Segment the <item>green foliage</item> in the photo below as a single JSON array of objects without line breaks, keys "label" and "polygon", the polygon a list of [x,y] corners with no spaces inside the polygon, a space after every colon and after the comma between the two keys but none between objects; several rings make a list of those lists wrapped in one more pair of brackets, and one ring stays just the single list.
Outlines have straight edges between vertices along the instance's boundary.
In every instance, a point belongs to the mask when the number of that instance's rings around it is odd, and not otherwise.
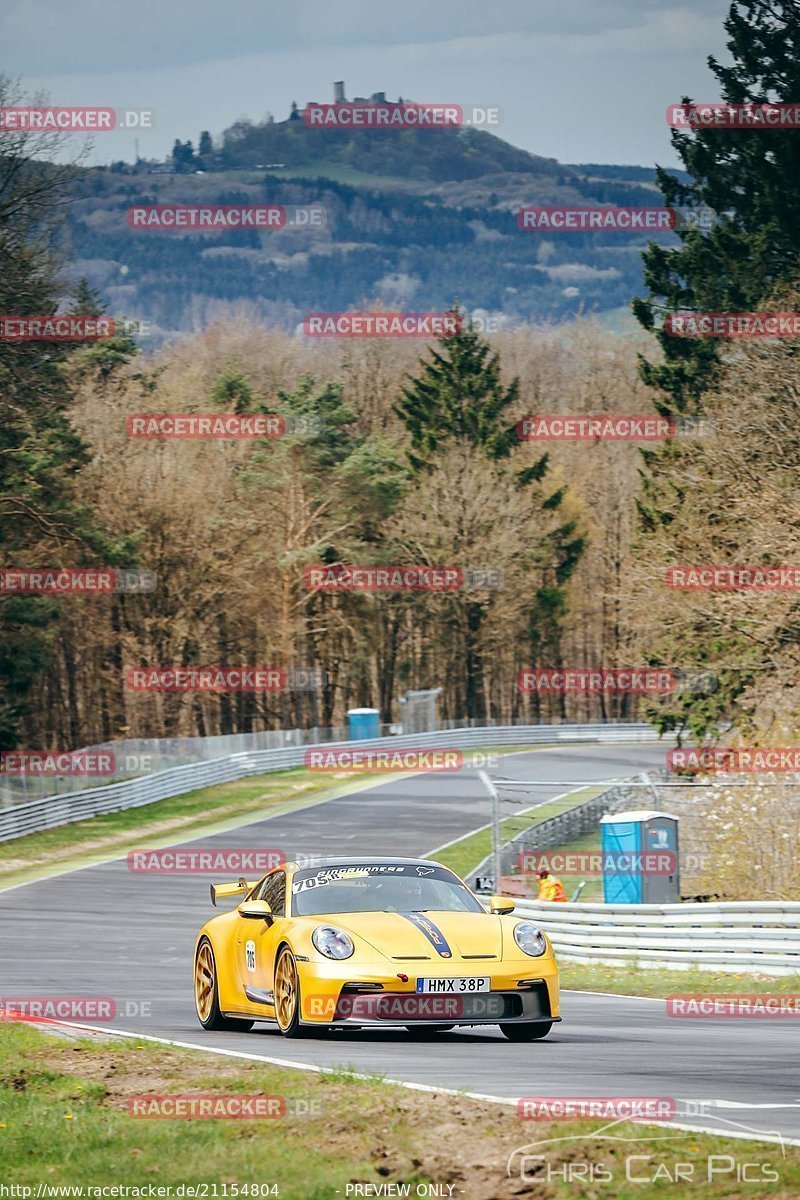
[{"label": "green foliage", "polygon": [[[726,354],[717,340],[668,336],[663,327],[664,314],[682,309],[703,312],[741,312],[774,308],[782,292],[800,274],[800,226],[796,218],[800,195],[800,144],[796,130],[673,130],[672,142],[689,176],[682,180],[660,168],[657,179],[667,205],[710,208],[724,219],[708,232],[682,232],[678,248],[652,244],[643,255],[648,298],[634,300],[634,313],[644,328],[654,332],[662,354],[659,362],[640,361],[643,380],[658,390],[654,403],[662,415],[677,417],[702,413],[707,395],[724,379]],[[708,61],[723,100],[731,103],[796,102],[800,89],[800,8],[796,0],[734,0],[724,24],[732,63],[725,66],[712,56]],[[673,663],[692,653],[698,665],[736,662],[737,671],[718,670],[719,688],[710,695],[682,694],[652,708],[647,714],[663,732],[688,730],[696,738],[716,731],[723,720],[748,721],[747,713],[737,710],[737,700],[753,677],[748,671],[753,646],[745,631],[730,631],[723,641],[717,629],[696,629],[697,645],[673,645],[668,630],[657,648],[658,662]],[[646,553],[648,539],[671,538],[692,491],[691,449],[678,438],[658,448],[642,450],[641,492],[637,500],[638,518]]]},{"label": "green foliage", "polygon": [[[0,557],[6,567],[35,567],[67,565],[121,565],[122,548],[108,539],[89,510],[76,499],[76,480],[89,459],[88,448],[71,426],[68,413],[73,398],[68,367],[75,347],[62,343],[0,340],[0,517]],[[39,316],[56,312],[60,281],[51,247],[52,228],[69,181],[58,170],[26,159],[24,143],[13,169],[0,170],[0,313]],[[53,632],[59,618],[59,606],[45,598],[2,595],[0,599],[0,747],[15,745],[36,677],[47,669]],[[83,280],[75,303],[93,305],[97,300]],[[0,100],[6,86],[0,78]]]},{"label": "green foliage", "polygon": [[193,148],[190,139],[182,143],[179,139],[175,139],[172,152],[172,158],[176,173],[186,173],[195,169],[195,157]]},{"label": "green foliage", "polygon": [[249,413],[253,411],[254,398],[252,388],[244,375],[234,369],[228,369],[221,374],[211,392],[211,400],[214,407],[224,411],[239,414]]},{"label": "green foliage", "polygon": [[461,323],[461,314],[456,304],[452,311],[460,321],[457,332],[438,338],[439,350],[432,350],[419,375],[403,391],[395,410],[410,433],[412,449],[408,456],[413,469],[418,470],[428,463],[440,447],[451,440],[483,449],[489,459],[506,458],[516,441],[515,425],[501,427],[502,416],[517,403],[520,382],[515,378],[506,388],[501,382],[499,357],[467,322]]},{"label": "green foliage", "polygon": [[[681,246],[673,248],[652,244],[643,255],[648,298],[634,300],[634,313],[644,328],[655,331],[664,359],[655,365],[642,361],[642,378],[664,393],[658,410],[669,415],[694,414],[699,410],[703,393],[715,380],[719,358],[715,340],[672,337],[663,332],[663,315],[681,309],[711,312],[751,311],[768,299],[780,282],[796,277],[800,255],[800,226],[796,218],[800,189],[800,144],[795,130],[726,130],[710,128],[693,131],[673,130],[672,143],[690,177],[687,182],[660,168],[657,177],[666,205],[706,206],[725,219],[708,232],[680,232]],[[726,67],[712,57],[707,60],[719,86],[720,97],[729,102],[796,102],[800,89],[800,10],[796,0],[733,0],[725,25],[732,64]]]}]

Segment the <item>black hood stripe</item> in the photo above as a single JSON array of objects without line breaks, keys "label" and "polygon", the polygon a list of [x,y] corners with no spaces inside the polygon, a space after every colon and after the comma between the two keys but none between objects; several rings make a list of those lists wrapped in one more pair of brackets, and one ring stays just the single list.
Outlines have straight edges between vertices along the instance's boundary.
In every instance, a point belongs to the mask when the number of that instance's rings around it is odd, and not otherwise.
[{"label": "black hood stripe", "polygon": [[423,914],[414,912],[398,914],[413,924],[427,939],[436,950],[441,958],[452,958],[452,952],[446,939],[439,928]]}]

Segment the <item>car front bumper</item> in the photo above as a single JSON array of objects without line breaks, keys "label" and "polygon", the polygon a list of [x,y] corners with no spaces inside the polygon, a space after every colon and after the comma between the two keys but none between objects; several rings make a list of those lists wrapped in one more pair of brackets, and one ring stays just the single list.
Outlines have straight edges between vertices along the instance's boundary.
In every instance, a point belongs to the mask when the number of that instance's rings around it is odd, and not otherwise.
[{"label": "car front bumper", "polygon": [[[516,960],[499,964],[467,962],[397,964],[396,972],[353,964],[346,976],[342,970],[346,963],[314,964],[307,962],[298,963],[302,1001],[301,1020],[303,1024],[317,1025],[385,1027],[391,1025],[482,1025],[559,1020],[558,973],[553,956],[546,955],[539,959]],[[416,977],[457,978],[481,975],[489,976],[491,990],[487,992],[454,994],[416,993]]]}]

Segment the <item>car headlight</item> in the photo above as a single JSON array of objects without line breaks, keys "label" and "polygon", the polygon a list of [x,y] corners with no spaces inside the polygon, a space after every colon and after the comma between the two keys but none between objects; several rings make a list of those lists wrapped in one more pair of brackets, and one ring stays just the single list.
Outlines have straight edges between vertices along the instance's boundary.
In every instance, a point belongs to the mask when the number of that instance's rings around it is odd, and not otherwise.
[{"label": "car headlight", "polygon": [[344,931],[332,926],[319,926],[312,932],[312,941],[316,949],[322,954],[330,959],[341,960],[349,958],[354,952],[354,945],[350,937]]},{"label": "car headlight", "polygon": [[514,927],[514,938],[517,945],[527,956],[536,957],[543,955],[547,949],[547,942],[543,933],[533,924],[529,922],[521,922]]}]

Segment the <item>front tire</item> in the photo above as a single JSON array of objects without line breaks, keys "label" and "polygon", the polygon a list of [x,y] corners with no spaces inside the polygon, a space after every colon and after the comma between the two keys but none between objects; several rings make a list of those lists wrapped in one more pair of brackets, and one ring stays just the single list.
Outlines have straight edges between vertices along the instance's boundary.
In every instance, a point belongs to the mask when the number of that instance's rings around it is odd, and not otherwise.
[{"label": "front tire", "polygon": [[549,1034],[553,1025],[553,1021],[547,1022],[530,1022],[519,1024],[501,1023],[500,1028],[505,1038],[513,1042],[529,1042],[542,1039]]},{"label": "front tire", "polygon": [[284,945],[279,954],[276,965],[274,990],[275,1014],[279,1030],[284,1037],[295,1038],[306,1036],[307,1031],[300,1023],[301,1001],[300,983],[295,958],[290,948]]},{"label": "front tire", "polygon": [[254,1023],[252,1020],[225,1017],[220,1011],[218,981],[214,953],[210,941],[207,937],[203,937],[198,946],[195,962],[195,1005],[198,1018],[203,1028],[210,1031],[225,1030],[233,1030],[245,1032],[251,1029]]}]

